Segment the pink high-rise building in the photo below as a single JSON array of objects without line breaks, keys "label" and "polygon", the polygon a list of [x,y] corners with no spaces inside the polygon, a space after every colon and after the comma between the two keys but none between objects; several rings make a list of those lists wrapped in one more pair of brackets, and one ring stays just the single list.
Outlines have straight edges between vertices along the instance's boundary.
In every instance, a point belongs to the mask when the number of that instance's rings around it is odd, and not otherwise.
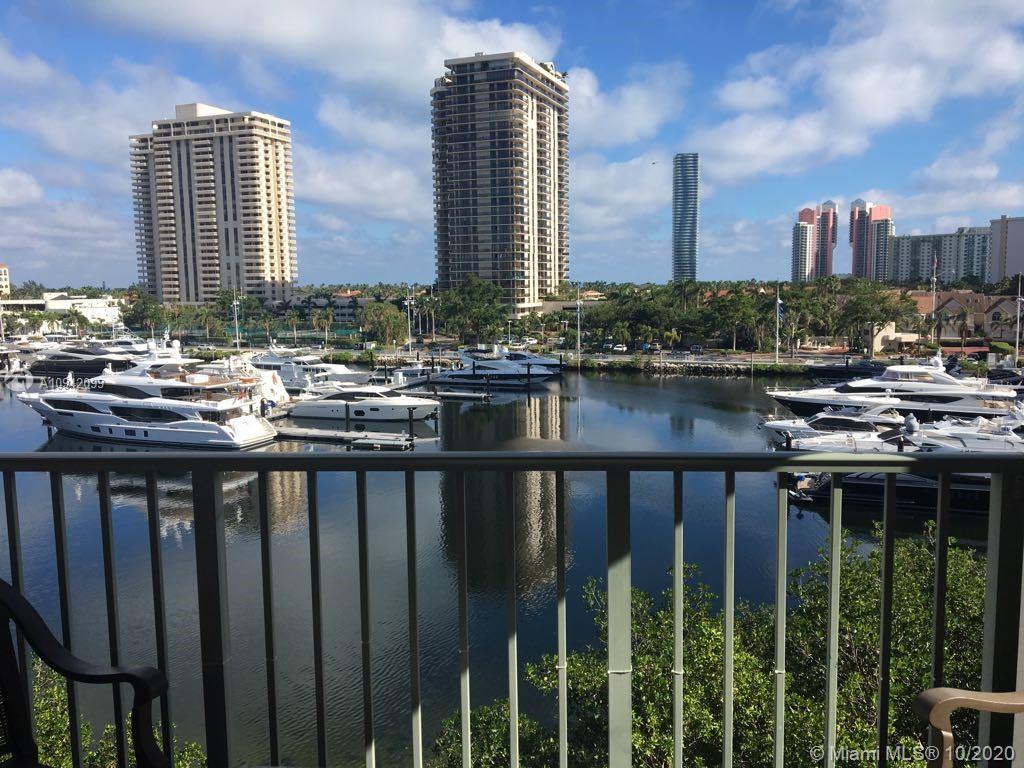
[{"label": "pink high-rise building", "polygon": [[877,281],[885,281],[891,279],[892,261],[892,239],[895,234],[894,220],[891,207],[858,199],[851,204],[849,237],[852,253],[852,272],[854,276]]},{"label": "pink high-rise building", "polygon": [[833,201],[827,201],[814,208],[805,208],[800,211],[793,229],[792,248],[791,281],[796,282],[803,282],[829,276],[833,273],[833,253],[836,242],[837,218],[837,207]]}]

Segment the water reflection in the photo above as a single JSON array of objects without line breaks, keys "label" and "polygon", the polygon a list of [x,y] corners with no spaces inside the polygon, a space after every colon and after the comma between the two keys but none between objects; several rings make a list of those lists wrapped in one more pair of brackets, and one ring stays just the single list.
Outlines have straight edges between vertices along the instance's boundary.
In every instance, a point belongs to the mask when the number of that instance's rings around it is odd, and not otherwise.
[{"label": "water reflection", "polygon": [[[467,571],[469,588],[472,592],[503,594],[505,587],[509,499],[514,501],[517,587],[526,600],[555,582],[556,482],[554,473],[528,472],[513,476],[495,472],[466,473],[464,481],[468,541],[471,545]],[[559,450],[566,446],[568,401],[555,392],[544,391],[504,398],[504,404],[463,404],[445,411],[442,447],[450,451],[487,449],[506,450]],[[445,473],[440,482],[442,547],[445,558],[454,568],[457,561],[458,543],[454,503],[457,479],[453,473]],[[502,419],[493,418],[496,405],[502,409]]]}]

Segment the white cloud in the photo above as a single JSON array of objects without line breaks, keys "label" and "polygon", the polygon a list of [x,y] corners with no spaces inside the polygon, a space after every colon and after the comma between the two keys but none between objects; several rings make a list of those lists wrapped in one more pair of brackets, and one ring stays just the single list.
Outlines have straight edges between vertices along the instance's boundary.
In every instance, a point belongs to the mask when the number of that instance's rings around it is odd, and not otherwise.
[{"label": "white cloud", "polygon": [[43,200],[17,209],[0,207],[0,252],[10,255],[7,263],[17,270],[16,281],[35,279],[47,284],[62,285],[72,281],[98,283],[105,280],[118,285],[124,285],[134,281],[134,246],[130,220],[126,212],[90,202],[62,200]]},{"label": "white cloud", "polygon": [[425,180],[414,173],[405,162],[391,156],[371,151],[333,153],[299,145],[294,149],[294,169],[296,194],[299,199],[330,206],[335,206],[375,219],[387,221],[429,221],[431,216],[431,194]]},{"label": "white cloud", "polygon": [[578,237],[600,238],[609,231],[620,230],[666,207],[671,200],[672,178],[671,156],[666,152],[653,151],[622,162],[609,162],[602,156],[594,153],[584,154],[573,159],[569,170],[573,181],[571,204],[571,223]]},{"label": "white cloud", "polygon": [[683,105],[683,92],[690,80],[688,70],[679,61],[634,68],[630,80],[613,90],[602,92],[596,75],[587,68],[573,68],[568,73],[570,92],[570,117],[572,144],[576,147],[606,147],[628,144],[655,137],[664,125],[680,118]]},{"label": "white cloud", "polygon": [[952,98],[999,94],[1024,85],[1024,44],[1019,27],[1024,21],[1024,5],[1017,0],[990,0],[984,3],[963,3],[958,0],[937,0],[924,9],[914,0],[871,1],[848,0],[836,12],[837,23],[827,44],[814,49],[774,48],[747,58],[746,72],[720,89],[720,93],[742,92],[751,78],[775,77],[787,91],[805,91],[812,99],[811,106],[787,114],[779,111],[763,114],[749,110],[723,123],[696,131],[690,140],[704,153],[704,168],[711,179],[734,181],[765,173],[794,173],[833,159],[864,153],[877,133],[900,123],[926,121],[939,103]]},{"label": "white cloud", "polygon": [[785,91],[777,78],[769,76],[755,78],[751,77],[727,82],[718,89],[716,95],[721,105],[728,109],[740,112],[757,111],[779,106],[785,101]]},{"label": "white cloud", "polygon": [[352,142],[388,150],[414,150],[428,158],[430,150],[429,114],[417,114],[417,119],[411,119],[395,114],[385,114],[382,110],[357,107],[343,94],[336,94],[322,99],[318,112],[318,119],[344,138]]},{"label": "white cloud", "polygon": [[[0,77],[0,97],[8,100],[0,114],[0,125],[24,133],[51,151],[72,159],[123,167],[127,165],[129,135],[147,131],[151,120],[166,115],[174,104],[202,100],[207,97],[206,90],[197,84],[157,66],[142,65],[117,60],[98,78],[90,82],[83,82],[28,55],[19,61],[31,60],[32,89],[21,89],[17,79],[5,81]],[[5,41],[0,37],[0,60],[16,58]]]},{"label": "white cloud", "polygon": [[434,77],[439,76],[443,59],[484,51],[522,50],[541,60],[551,58],[558,47],[558,34],[521,23],[506,23],[496,19],[467,19],[451,15],[447,6],[420,0],[388,0],[384,2],[361,2],[357,0],[297,0],[287,3],[252,0],[177,0],[172,14],[161,6],[129,0],[93,0],[90,4],[97,15],[113,24],[142,29],[168,37],[236,49],[237,54],[254,47],[263,55],[293,62],[316,71],[327,72],[339,81],[374,94],[381,88],[408,101],[424,99]]},{"label": "white cloud", "polygon": [[764,219],[731,218],[721,219],[714,218],[703,222],[701,233],[700,267],[703,274],[712,274],[721,279],[780,279],[788,276],[790,265],[790,242],[793,217],[788,214]]},{"label": "white cloud", "polygon": [[41,201],[43,197],[43,189],[32,175],[16,169],[8,168],[0,168],[0,208],[10,208],[23,206]]}]

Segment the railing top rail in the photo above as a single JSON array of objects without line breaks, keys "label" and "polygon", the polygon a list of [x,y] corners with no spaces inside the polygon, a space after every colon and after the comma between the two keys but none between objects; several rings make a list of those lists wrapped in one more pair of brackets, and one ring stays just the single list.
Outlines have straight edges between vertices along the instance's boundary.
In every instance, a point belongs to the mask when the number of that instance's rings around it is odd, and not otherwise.
[{"label": "railing top rail", "polygon": [[138,453],[0,453],[0,471],[77,473],[105,471],[118,472],[188,472],[200,468],[207,471],[321,471],[325,472],[386,471],[519,470],[524,471],[604,471],[610,468],[630,471],[789,472],[803,471],[957,473],[1024,472],[1024,456],[996,453],[938,454],[869,454],[778,452],[703,453],[695,452],[451,452],[423,453],[295,452],[174,452]]}]

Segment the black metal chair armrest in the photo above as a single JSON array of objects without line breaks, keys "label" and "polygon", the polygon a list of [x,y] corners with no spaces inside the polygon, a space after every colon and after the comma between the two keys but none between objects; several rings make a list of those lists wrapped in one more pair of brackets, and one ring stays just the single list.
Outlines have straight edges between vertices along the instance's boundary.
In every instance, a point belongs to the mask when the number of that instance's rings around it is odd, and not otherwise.
[{"label": "black metal chair armrest", "polygon": [[984,712],[1001,713],[1017,713],[1024,712],[1024,691],[1006,692],[981,692],[947,688],[934,688],[925,691],[918,695],[913,704],[914,712],[940,732],[942,737],[942,751],[940,756],[929,763],[932,768],[952,768],[953,764],[952,758],[954,745],[950,715],[958,709],[965,708]]},{"label": "black metal chair armrest", "polygon": [[89,663],[69,653],[52,633],[43,619],[27,600],[9,584],[0,579],[0,602],[6,609],[14,623],[21,629],[27,641],[45,663],[63,676],[78,682],[95,684],[102,683],[129,683],[138,695],[150,700],[162,694],[167,688],[167,681],[164,675],[156,668],[139,666],[129,667],[113,667]]},{"label": "black metal chair armrest", "polygon": [[62,676],[77,682],[92,684],[128,683],[133,688],[133,700],[131,715],[131,731],[139,765],[149,768],[163,768],[168,762],[156,743],[153,732],[151,702],[167,690],[168,682],[164,674],[155,668],[143,666],[115,667],[92,664],[72,655],[56,638],[40,615],[24,597],[8,583],[0,578],[0,604],[9,617],[21,630],[27,642],[43,661]]}]

